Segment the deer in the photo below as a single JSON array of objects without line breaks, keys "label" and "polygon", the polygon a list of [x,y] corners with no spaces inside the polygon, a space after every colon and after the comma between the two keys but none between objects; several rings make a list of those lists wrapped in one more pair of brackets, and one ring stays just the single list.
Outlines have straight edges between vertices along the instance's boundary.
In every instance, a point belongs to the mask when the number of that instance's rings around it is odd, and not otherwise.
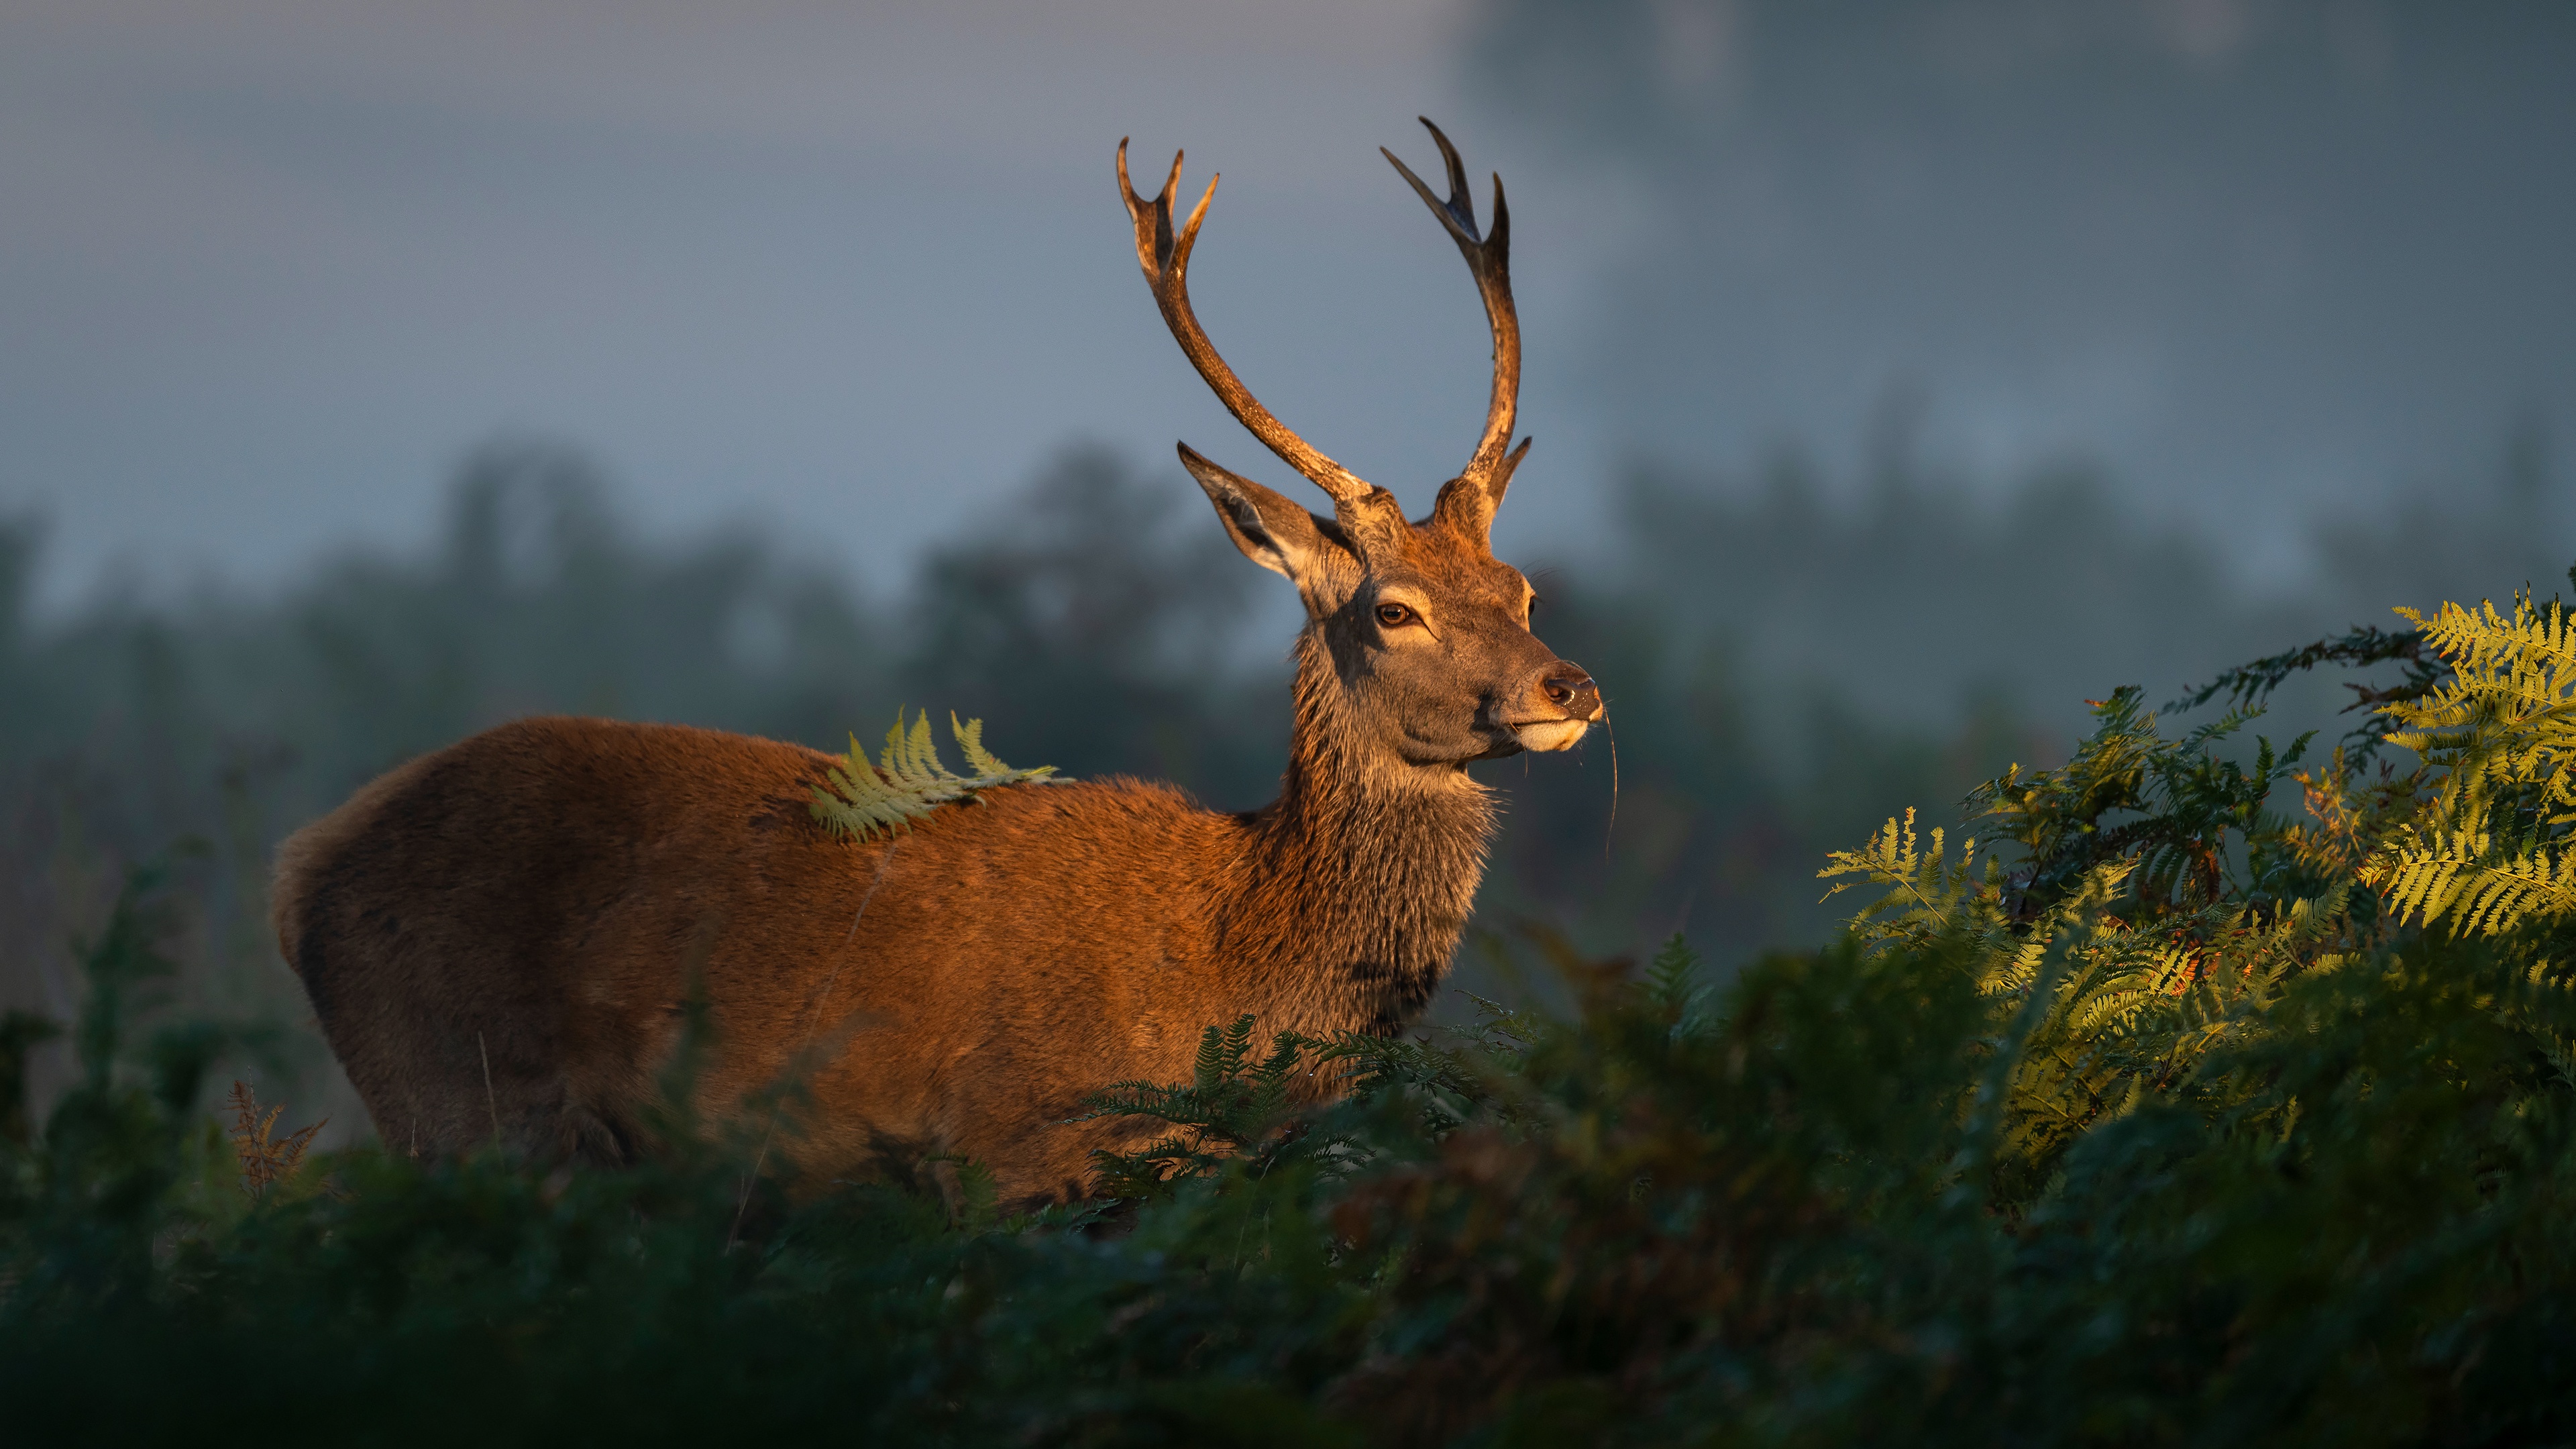
[{"label": "deer", "polygon": [[1085,1196],[1093,1150],[1131,1145],[1132,1126],[1076,1119],[1086,1095],[1118,1080],[1185,1080],[1204,1027],[1253,1015],[1261,1032],[1400,1034],[1421,1015],[1451,965],[1482,877],[1497,810],[1470,763],[1572,748],[1605,713],[1596,681],[1532,634],[1530,581],[1491,553],[1489,527],[1530,441],[1513,445],[1522,349],[1508,271],[1509,215],[1497,173],[1490,230],[1481,232],[1459,152],[1426,117],[1450,182],[1446,200],[1382,147],[1464,255],[1491,327],[1489,412],[1472,456],[1421,521],[1284,426],[1242,384],[1194,317],[1186,274],[1217,180],[1175,229],[1181,154],[1153,199],[1134,190],[1121,140],[1117,177],[1153,302],[1187,359],[1237,422],[1331,500],[1326,517],[1179,444],[1178,455],[1241,554],[1293,583],[1306,615],[1293,647],[1292,742],[1277,800],[1247,814],[1208,811],[1173,786],[1124,778],[1002,785],[875,839],[845,839],[817,825],[808,802],[836,757],[795,744],[682,726],[554,716],[509,722],[393,768],[281,844],[274,873],[272,924],[325,1037],[388,1148],[444,1158],[496,1143],[531,1160],[628,1165],[657,1150],[658,1093],[693,1021],[713,1042],[692,1069],[696,1109],[735,1122],[791,1077],[799,1100],[775,1170],[802,1183],[917,1174],[926,1160],[981,1163],[1004,1205],[1036,1206]]}]

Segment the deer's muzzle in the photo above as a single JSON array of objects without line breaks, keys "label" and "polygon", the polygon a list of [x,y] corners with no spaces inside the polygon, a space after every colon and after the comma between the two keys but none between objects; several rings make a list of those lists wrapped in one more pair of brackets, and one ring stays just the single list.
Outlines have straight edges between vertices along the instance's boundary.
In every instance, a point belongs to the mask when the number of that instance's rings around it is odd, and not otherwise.
[{"label": "deer's muzzle", "polygon": [[1561,751],[1573,747],[1602,714],[1603,704],[1595,681],[1579,666],[1560,660],[1546,671],[1531,691],[1533,710],[1529,717],[1505,721],[1521,748],[1536,752]]}]

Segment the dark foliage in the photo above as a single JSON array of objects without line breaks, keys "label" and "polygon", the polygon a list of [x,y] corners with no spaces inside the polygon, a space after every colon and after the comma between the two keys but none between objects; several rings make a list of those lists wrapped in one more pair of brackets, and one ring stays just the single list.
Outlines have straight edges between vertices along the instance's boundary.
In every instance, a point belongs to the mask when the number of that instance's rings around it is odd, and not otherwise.
[{"label": "dark foliage", "polygon": [[[1218,1022],[1191,1082],[1106,1085],[1094,1110],[1145,1119],[1160,1140],[1098,1165],[1107,1203],[1006,1221],[972,1162],[786,1201],[674,1113],[672,1158],[629,1174],[547,1173],[493,1157],[429,1165],[371,1147],[293,1155],[299,1131],[356,1108],[298,1084],[294,992],[261,938],[259,874],[272,839],[390,760],[513,713],[566,707],[741,727],[828,745],[905,701],[984,712],[1007,755],[1179,775],[1219,803],[1254,803],[1275,766],[1280,681],[1216,668],[1244,567],[1162,525],[1164,502],[1099,459],[1072,458],[1039,482],[1028,512],[941,553],[892,627],[844,585],[739,539],[661,550],[621,534],[577,458],[517,445],[477,456],[440,551],[425,560],[352,559],[285,598],[166,612],[110,604],[40,627],[22,609],[30,534],[0,533],[7,966],[52,1009],[0,1016],[0,1420],[30,1442],[176,1436],[238,1419],[268,1439],[545,1441],[830,1434],[914,1444],[2519,1441],[2568,1437],[2575,1022],[2564,983],[2570,904],[2530,891],[2495,929],[2410,931],[2374,884],[2438,787],[2374,721],[2327,762],[2244,735],[2258,705],[2294,710],[2303,672],[2356,667],[2373,710],[2421,705],[2456,680],[2417,635],[2363,629],[2229,671],[2185,703],[2233,705],[2217,722],[2170,738],[2133,688],[2099,703],[2071,756],[2039,739],[2006,697],[1906,673],[1973,635],[1980,670],[2025,656],[2101,673],[2094,636],[2199,674],[2232,612],[2187,539],[2128,544],[2099,497],[2064,479],[1984,512],[1900,486],[1842,512],[1797,489],[1697,504],[1641,487],[1631,568],[1541,577],[1543,632],[1609,682],[1624,774],[1613,836],[1607,749],[1493,772],[1513,806],[1485,918],[1567,922],[1488,938],[1482,980],[1552,982],[1558,1017],[1454,997],[1463,1024],[1414,1040],[1258,1041]],[[1834,946],[1761,955],[1756,943],[1815,939],[1813,863],[1903,800],[1962,796],[1990,871],[1896,826],[1841,863],[1896,889]],[[246,1061],[289,1115],[260,1118],[257,1183],[200,1092]],[[2542,780],[2471,801],[2558,867],[2567,827]],[[1638,976],[1579,947],[1654,940],[1686,917],[1722,968],[1705,973],[1677,938]],[[189,832],[212,849],[135,872],[120,863]],[[1947,575],[1974,576],[1947,611],[1915,605]],[[1757,632],[1741,589],[1784,591]]]},{"label": "dark foliage", "polygon": [[[1110,1086],[1093,1109],[1161,1123],[1162,1140],[1100,1164],[1106,1202],[1003,1221],[968,1163],[946,1197],[880,1182],[783,1202],[674,1114],[671,1158],[628,1173],[542,1172],[490,1155],[432,1166],[373,1149],[314,1157],[252,1195],[231,1189],[236,1158],[195,1100],[206,1035],[139,1015],[176,905],[159,875],[137,873],[84,960],[79,1079],[38,1132],[0,1142],[0,1404],[30,1442],[194,1433],[262,1385],[262,1437],[367,1442],[660,1442],[793,1434],[930,1444],[2529,1443],[2576,1434],[2576,992],[2564,983],[2564,918],[2539,913],[2487,934],[2413,934],[2377,917],[2306,927],[2350,872],[2313,853],[2276,869],[2202,870],[2227,841],[2290,839],[2261,809],[2278,764],[2218,765],[2229,721],[2168,742],[2126,698],[2069,765],[1986,793],[2017,830],[2018,861],[1979,880],[1892,831],[1860,861],[1907,906],[1821,953],[1770,956],[1719,985],[1676,937],[1641,975],[1596,965],[1568,973],[1578,1010],[1561,1020],[1490,1008],[1479,1026],[1415,1040],[1253,1043],[1250,1019],[1208,1032],[1192,1082]],[[2165,960],[2149,1007],[2124,994],[2137,959]],[[1349,1088],[1334,1104],[1298,1106],[1318,1073]],[[2191,954],[2138,949],[2192,931]]]},{"label": "dark foliage", "polygon": [[2218,698],[2235,707],[2258,708],[2290,677],[2326,666],[2361,668],[2392,661],[2404,664],[2403,676],[2395,683],[2376,687],[2364,681],[2344,684],[2355,696],[2344,712],[2371,711],[2346,737],[2357,761],[2374,757],[2397,721],[2380,708],[2388,703],[2422,699],[2450,670],[2430,652],[2420,632],[2363,626],[2225,671],[2207,683],[2188,690],[2167,708],[2176,710],[2198,708]]}]

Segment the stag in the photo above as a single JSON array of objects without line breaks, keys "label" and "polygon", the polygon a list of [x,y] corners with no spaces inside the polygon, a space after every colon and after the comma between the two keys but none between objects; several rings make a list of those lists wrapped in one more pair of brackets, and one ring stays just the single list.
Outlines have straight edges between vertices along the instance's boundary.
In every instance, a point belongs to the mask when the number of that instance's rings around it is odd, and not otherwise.
[{"label": "stag", "polygon": [[1118,178],[1153,299],[1185,355],[1238,421],[1332,500],[1327,518],[1180,445],[1179,456],[1242,554],[1294,583],[1307,615],[1294,647],[1293,741],[1278,800],[1250,814],[1211,813],[1168,785],[1121,778],[992,789],[887,838],[844,840],[814,823],[807,802],[834,759],[792,744],[686,727],[541,717],[506,724],[391,770],[282,846],[272,900],[280,946],[383,1140],[424,1153],[458,1153],[492,1140],[530,1157],[624,1163],[650,1150],[661,1079],[699,1002],[715,1041],[694,1077],[699,1109],[738,1120],[780,1080],[796,1081],[802,1106],[776,1157],[806,1182],[911,1168],[940,1155],[984,1163],[1006,1201],[1028,1205],[1081,1193],[1093,1149],[1128,1140],[1114,1122],[1069,1123],[1085,1094],[1112,1080],[1186,1078],[1201,1029],[1251,1012],[1263,1031],[1397,1033],[1422,1011],[1450,965],[1480,879],[1495,812],[1470,762],[1572,747],[1603,711],[1594,681],[1531,634],[1531,584],[1489,551],[1489,525],[1528,443],[1512,448],[1520,355],[1501,181],[1483,234],[1457,150],[1425,119],[1448,170],[1446,201],[1386,151],[1464,254],[1491,323],[1491,405],[1474,454],[1422,522],[1278,422],[1219,356],[1192,311],[1185,275],[1216,181],[1175,230],[1180,156],[1155,198],[1134,191],[1120,142]]}]

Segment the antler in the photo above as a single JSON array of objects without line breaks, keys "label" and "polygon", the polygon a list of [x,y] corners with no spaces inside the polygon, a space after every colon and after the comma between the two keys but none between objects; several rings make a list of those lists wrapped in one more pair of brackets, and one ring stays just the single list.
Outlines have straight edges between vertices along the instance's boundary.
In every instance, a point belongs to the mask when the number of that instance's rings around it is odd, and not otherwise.
[{"label": "antler", "polygon": [[1472,537],[1483,539],[1513,472],[1530,443],[1505,453],[1515,422],[1520,366],[1520,336],[1508,272],[1509,215],[1499,174],[1494,176],[1493,220],[1490,235],[1479,236],[1466,174],[1459,154],[1438,127],[1426,118],[1420,118],[1442,154],[1452,194],[1445,203],[1390,150],[1380,148],[1448,230],[1468,264],[1486,308],[1493,337],[1493,371],[1487,423],[1475,453],[1463,473],[1442,488],[1436,510],[1472,527]]},{"label": "antler", "polygon": [[1235,418],[1284,461],[1329,494],[1345,527],[1359,533],[1363,524],[1402,520],[1391,494],[1364,481],[1304,441],[1260,404],[1216,351],[1194,315],[1186,288],[1186,270],[1198,230],[1218,182],[1215,176],[1176,236],[1173,225],[1173,202],[1182,167],[1182,153],[1176,152],[1170,173],[1159,195],[1149,201],[1130,184],[1126,163],[1127,139],[1121,138],[1117,162],[1120,189],[1135,228],[1138,258],[1162,316],[1187,357]]}]

